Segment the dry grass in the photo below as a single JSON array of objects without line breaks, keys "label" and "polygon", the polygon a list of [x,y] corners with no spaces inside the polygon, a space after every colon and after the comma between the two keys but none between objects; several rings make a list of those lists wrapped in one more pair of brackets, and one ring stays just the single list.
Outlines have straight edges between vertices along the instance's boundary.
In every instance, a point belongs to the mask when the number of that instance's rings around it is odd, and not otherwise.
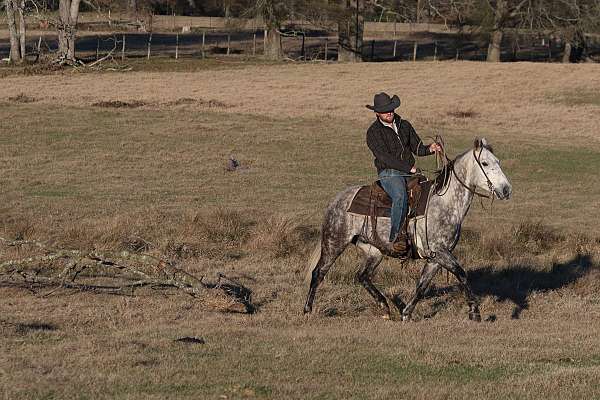
[{"label": "dry grass", "polygon": [[[373,93],[383,90],[399,94],[403,102],[401,113],[418,126],[430,129],[456,129],[496,135],[490,138],[519,137],[522,145],[541,140],[581,143],[585,141],[597,141],[595,116],[598,104],[582,104],[578,107],[566,107],[553,99],[574,91],[573,82],[580,82],[580,89],[590,93],[600,91],[597,64],[573,65],[514,63],[487,65],[475,62],[453,62],[449,63],[388,63],[355,65],[335,64],[317,67],[319,73],[313,73],[315,65],[250,65],[233,63],[228,69],[226,64],[202,71],[169,73],[167,80],[158,73],[110,73],[98,75],[92,80],[85,74],[60,75],[28,86],[29,77],[8,77],[3,80],[3,96],[10,97],[22,92],[46,103],[66,106],[87,105],[100,101],[143,101],[154,104],[173,102],[183,98],[199,99],[209,94],[212,99],[230,105],[229,112],[287,117],[321,118],[329,114],[365,125],[372,118],[363,105],[371,103]],[[468,126],[461,120],[448,119],[447,113],[459,109],[477,113],[480,117],[468,119]],[[568,131],[558,130],[555,115],[560,115],[560,123],[570,127]],[[88,87],[87,91],[78,90],[83,86]]]},{"label": "dry grass", "polygon": [[[215,282],[220,272],[252,289],[257,312],[251,316],[232,313],[227,299],[209,296],[198,301],[176,292],[157,288],[137,291],[135,297],[97,294],[11,282],[0,283],[0,399],[73,398],[595,398],[600,394],[599,285],[600,231],[597,226],[600,158],[590,143],[596,143],[597,106],[591,102],[554,101],[580,82],[591,90],[600,86],[597,65],[574,65],[446,63],[335,65],[230,65],[197,65],[197,72],[74,74],[40,78],[14,75],[2,79],[0,118],[11,123],[0,125],[2,203],[0,207],[0,236],[16,240],[40,240],[57,247],[158,253],[178,263],[185,270]],[[371,297],[355,281],[359,253],[351,248],[337,261],[318,292],[314,315],[307,319],[300,314],[306,292],[303,282],[306,261],[317,239],[322,210],[339,188],[372,180],[374,174],[371,157],[364,144],[364,132],[372,116],[364,107],[382,89],[402,95],[401,113],[412,121],[423,137],[442,132],[452,155],[467,147],[475,136],[487,136],[494,145],[514,186],[515,198],[508,203],[474,204],[456,253],[467,269],[473,289],[482,299],[483,324],[468,323],[465,303],[453,279],[442,273],[416,311],[416,323],[383,322]],[[422,264],[385,260],[377,273],[376,283],[390,298],[398,294],[405,302],[412,293]],[[36,247],[0,247],[0,261],[37,254]],[[223,167],[231,155],[241,162],[243,168],[229,173]],[[181,343],[176,338],[200,337],[205,343]],[[420,160],[421,166],[432,166],[432,160]]]}]

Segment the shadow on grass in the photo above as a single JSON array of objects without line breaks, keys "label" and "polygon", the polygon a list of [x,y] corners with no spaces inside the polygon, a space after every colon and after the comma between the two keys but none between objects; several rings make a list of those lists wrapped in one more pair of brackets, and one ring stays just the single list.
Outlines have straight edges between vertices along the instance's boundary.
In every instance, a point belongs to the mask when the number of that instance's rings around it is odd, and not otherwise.
[{"label": "shadow on grass", "polygon": [[[594,271],[600,272],[600,265],[595,265],[592,261],[592,257],[587,254],[583,255],[579,254],[565,263],[554,263],[549,271],[540,269],[530,265],[509,265],[503,269],[499,269],[488,266],[477,267],[468,272],[468,281],[475,295],[479,297],[492,296],[499,302],[511,301],[515,306],[511,315],[512,319],[518,319],[522,311],[529,308],[529,298],[531,294],[561,289],[576,282],[590,273]],[[432,298],[444,295],[460,293],[460,288],[456,285],[436,288],[432,287],[426,294],[424,298]],[[449,299],[439,299],[433,304],[431,312],[424,317],[429,319],[447,306]],[[490,321],[496,320],[495,316],[490,316]]]},{"label": "shadow on grass", "polygon": [[489,267],[480,267],[470,271],[468,275],[469,282],[476,296],[494,296],[499,302],[512,301],[515,305],[512,314],[512,319],[518,319],[522,311],[529,308],[529,296],[535,292],[543,292],[560,289],[574,283],[595,270],[600,270],[600,266],[593,264],[591,255],[578,255],[566,263],[555,263],[549,271],[542,271],[528,265],[515,265],[499,270]]}]

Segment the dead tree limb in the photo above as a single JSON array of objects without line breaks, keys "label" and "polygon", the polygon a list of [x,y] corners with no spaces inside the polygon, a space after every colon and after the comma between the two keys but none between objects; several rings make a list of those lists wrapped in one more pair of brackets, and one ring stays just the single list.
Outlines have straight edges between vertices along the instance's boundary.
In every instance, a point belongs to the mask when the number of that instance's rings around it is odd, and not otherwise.
[{"label": "dead tree limb", "polygon": [[[216,283],[206,282],[177,267],[175,263],[155,255],[125,252],[84,252],[80,250],[52,249],[40,242],[33,240],[11,241],[0,237],[0,242],[7,246],[33,246],[43,250],[46,254],[0,262],[0,280],[9,281],[20,280],[25,283],[88,291],[133,294],[136,289],[144,287],[159,288],[175,288],[207,304],[228,311],[252,313],[256,310],[251,301],[251,290],[220,273]],[[99,283],[99,279],[109,280],[111,284]]]}]

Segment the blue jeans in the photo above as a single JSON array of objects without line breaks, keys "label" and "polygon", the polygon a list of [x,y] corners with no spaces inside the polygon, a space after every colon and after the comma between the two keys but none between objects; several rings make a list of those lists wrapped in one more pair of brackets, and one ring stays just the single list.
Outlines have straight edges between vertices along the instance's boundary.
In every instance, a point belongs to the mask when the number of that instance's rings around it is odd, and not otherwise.
[{"label": "blue jeans", "polygon": [[405,177],[408,174],[392,169],[381,170],[379,174],[380,181],[384,190],[392,198],[390,240],[388,241],[392,242],[395,240],[397,235],[404,220],[406,212],[408,207],[406,183]]}]

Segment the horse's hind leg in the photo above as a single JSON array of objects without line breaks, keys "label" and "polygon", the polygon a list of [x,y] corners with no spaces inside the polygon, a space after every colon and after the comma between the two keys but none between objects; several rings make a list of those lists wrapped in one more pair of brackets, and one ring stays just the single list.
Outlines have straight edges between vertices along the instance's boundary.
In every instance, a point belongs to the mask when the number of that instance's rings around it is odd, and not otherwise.
[{"label": "horse's hind leg", "polygon": [[378,265],[379,265],[383,257],[380,251],[368,244],[360,242],[356,246],[363,251],[364,257],[359,270],[356,275],[357,279],[365,288],[373,298],[377,301],[379,305],[385,312],[384,317],[386,319],[391,319],[390,310],[389,306],[385,297],[375,286],[372,282],[372,278]]},{"label": "horse's hind leg", "polygon": [[440,264],[431,262],[428,262],[424,267],[417,285],[415,293],[413,297],[407,305],[402,312],[402,320],[405,321],[409,320],[412,313],[418,301],[422,298],[430,283],[433,278],[440,269]]},{"label": "horse's hind leg", "polygon": [[304,308],[304,313],[311,313],[314,300],[317,288],[324,278],[328,271],[335,261],[348,245],[348,243],[337,246],[334,241],[327,240],[323,240],[321,244],[321,252],[320,257],[316,265],[312,271],[310,286]]}]

